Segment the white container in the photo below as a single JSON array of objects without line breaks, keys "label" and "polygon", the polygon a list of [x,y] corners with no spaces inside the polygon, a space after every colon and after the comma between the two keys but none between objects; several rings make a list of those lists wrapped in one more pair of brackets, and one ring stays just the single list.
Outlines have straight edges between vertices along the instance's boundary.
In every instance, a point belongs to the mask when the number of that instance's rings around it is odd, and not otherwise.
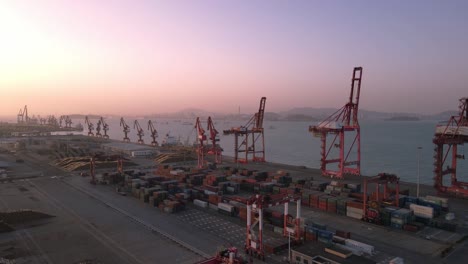
[{"label": "white container", "polygon": [[434,216],[434,209],[431,207],[418,205],[414,204],[410,204],[410,208],[414,213],[415,216],[427,218],[433,218]]},{"label": "white container", "polygon": [[346,239],[345,241],[345,245],[351,247],[356,248],[367,254],[372,255],[374,251],[374,246],[370,245],[354,240],[350,239]]},{"label": "white container", "polygon": [[394,258],[389,261],[389,264],[404,264],[404,260],[402,258],[398,257]]},{"label": "white container", "polygon": [[347,212],[350,212],[363,215],[364,212],[363,209],[356,208],[348,206],[347,207]]},{"label": "white container", "polygon": [[425,197],[425,200],[429,201],[433,203],[441,205],[443,207],[448,207],[448,198],[439,197],[435,196],[429,196],[429,195]]},{"label": "white container", "polygon": [[196,199],[193,201],[194,205],[204,208],[207,208],[208,207],[208,203],[197,199]]},{"label": "white container", "polygon": [[183,170],[171,170],[170,173],[172,175],[178,175],[184,172]]},{"label": "white container", "polygon": [[359,219],[359,220],[362,219],[363,215],[362,213],[356,213],[351,211],[347,211],[346,214],[347,216],[352,218]]},{"label": "white container", "polygon": [[219,203],[218,205],[218,209],[231,213],[233,212],[234,208],[234,206],[229,204],[223,203]]}]

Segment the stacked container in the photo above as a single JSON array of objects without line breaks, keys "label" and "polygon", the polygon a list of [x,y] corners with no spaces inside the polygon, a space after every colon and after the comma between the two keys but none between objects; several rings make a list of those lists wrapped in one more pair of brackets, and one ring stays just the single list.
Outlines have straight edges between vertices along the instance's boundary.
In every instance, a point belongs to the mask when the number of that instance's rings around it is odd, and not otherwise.
[{"label": "stacked container", "polygon": [[360,220],[361,220],[364,214],[363,208],[363,204],[361,202],[353,201],[348,201],[347,203],[346,212],[346,216]]},{"label": "stacked container", "polygon": [[404,225],[411,222],[412,220],[413,215],[412,211],[404,208],[402,208],[392,212],[391,217],[391,227],[397,229],[402,229]]}]

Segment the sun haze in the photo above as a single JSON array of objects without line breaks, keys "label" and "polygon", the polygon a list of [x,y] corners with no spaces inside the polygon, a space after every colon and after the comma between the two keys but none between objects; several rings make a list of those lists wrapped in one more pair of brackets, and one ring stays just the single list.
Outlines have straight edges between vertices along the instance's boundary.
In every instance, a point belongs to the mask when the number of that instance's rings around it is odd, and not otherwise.
[{"label": "sun haze", "polygon": [[245,111],[254,111],[261,96],[268,97],[268,111],[279,111],[297,107],[340,107],[346,101],[353,66],[360,66],[364,68],[361,108],[380,111],[401,111],[429,113],[454,109],[458,98],[466,96],[468,77],[468,41],[466,12],[468,1],[169,1],[63,1],[59,0],[25,1],[17,0],[0,2],[0,94],[2,98],[0,115],[15,115],[20,107],[26,104],[37,114],[85,113],[138,115],[175,111],[190,107],[225,113],[236,112],[239,106]]}]

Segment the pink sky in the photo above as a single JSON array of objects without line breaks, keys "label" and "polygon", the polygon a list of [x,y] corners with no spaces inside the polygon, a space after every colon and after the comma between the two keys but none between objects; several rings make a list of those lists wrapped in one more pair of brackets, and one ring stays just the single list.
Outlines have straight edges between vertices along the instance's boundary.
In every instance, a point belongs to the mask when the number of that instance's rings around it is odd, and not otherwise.
[{"label": "pink sky", "polygon": [[[283,1],[235,1],[231,3],[212,1],[94,1],[90,0],[76,1],[57,0],[0,2],[0,94],[2,99],[0,115],[15,115],[26,103],[33,114],[56,114],[87,113],[139,115],[175,111],[191,107],[224,113],[236,112],[238,107],[247,112],[256,110],[260,96],[267,96],[267,111],[279,111],[297,107],[341,107],[348,97],[351,73],[354,66],[364,66],[361,108],[380,111],[436,112],[456,108],[458,98],[466,95],[467,52],[461,49],[467,46],[466,36],[461,36],[456,26],[460,24],[457,13],[447,9],[446,13],[453,17],[447,21],[443,8],[439,8],[438,16],[430,18],[437,23],[435,27],[424,24],[425,15],[431,12],[415,5],[423,21],[414,20],[413,14],[401,13],[400,21],[412,23],[398,25],[391,16],[365,17],[348,5],[338,6],[299,1],[285,6]],[[386,6],[375,6],[374,12],[385,12]],[[441,21],[454,32],[447,33]],[[412,9],[401,3],[401,10]],[[377,21],[375,27],[369,25],[369,21]],[[348,26],[351,19],[356,25]],[[422,30],[426,27],[431,27],[431,31]]]}]

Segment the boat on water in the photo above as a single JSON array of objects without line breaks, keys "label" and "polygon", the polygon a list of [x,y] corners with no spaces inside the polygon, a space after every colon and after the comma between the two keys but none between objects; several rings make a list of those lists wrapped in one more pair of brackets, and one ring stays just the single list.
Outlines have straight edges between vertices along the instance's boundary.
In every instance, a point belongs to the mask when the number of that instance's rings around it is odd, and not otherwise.
[{"label": "boat on water", "polygon": [[175,137],[171,135],[169,134],[171,133],[167,133],[165,137],[162,141],[162,145],[165,146],[171,146],[178,145],[180,144],[179,140]]},{"label": "boat on water", "polygon": [[193,125],[193,123],[189,122],[183,122],[182,125]]}]

